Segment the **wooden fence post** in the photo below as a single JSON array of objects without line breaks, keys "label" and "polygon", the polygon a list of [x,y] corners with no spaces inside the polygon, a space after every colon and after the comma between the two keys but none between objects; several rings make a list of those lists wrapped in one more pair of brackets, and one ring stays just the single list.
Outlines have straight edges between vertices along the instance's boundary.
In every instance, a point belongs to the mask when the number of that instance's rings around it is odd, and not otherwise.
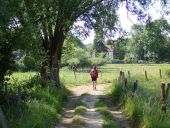
[{"label": "wooden fence post", "polygon": [[124,82],[126,90],[128,86],[127,85],[127,81],[128,83],[127,78],[125,78]]},{"label": "wooden fence post", "polygon": [[2,127],[3,128],[9,128],[6,117],[5,116],[3,112],[1,106],[0,109],[0,119]]},{"label": "wooden fence post", "polygon": [[148,80],[147,71],[145,69],[145,79]]},{"label": "wooden fence post", "polygon": [[168,82],[166,90],[166,92],[165,96],[166,94],[165,98],[167,101],[168,97],[170,85],[170,82],[169,84]]},{"label": "wooden fence post", "polygon": [[75,71],[74,69],[74,74],[75,80],[77,80]]},{"label": "wooden fence post", "polygon": [[123,71],[122,73],[122,77],[121,82],[122,80],[122,86],[124,86],[125,79],[125,75]]},{"label": "wooden fence post", "polygon": [[134,93],[137,97],[138,96],[139,88],[139,83],[137,79],[134,83]]},{"label": "wooden fence post", "polygon": [[165,95],[166,97],[165,92],[165,83],[161,83],[161,95],[160,99],[161,107],[161,111],[166,113],[166,107],[165,98],[166,98]]},{"label": "wooden fence post", "polygon": [[119,78],[120,81],[122,78],[122,71],[120,71]]},{"label": "wooden fence post", "polygon": [[130,71],[128,71],[128,78],[130,81]]},{"label": "wooden fence post", "polygon": [[162,72],[160,68],[159,72],[160,74],[160,78],[162,78]]}]

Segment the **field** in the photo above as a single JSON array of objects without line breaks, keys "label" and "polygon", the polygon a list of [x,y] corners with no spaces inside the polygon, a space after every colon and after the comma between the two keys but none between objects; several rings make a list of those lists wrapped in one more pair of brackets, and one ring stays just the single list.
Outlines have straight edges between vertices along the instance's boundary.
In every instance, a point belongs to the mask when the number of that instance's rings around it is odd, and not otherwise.
[{"label": "field", "polygon": [[[167,85],[170,79],[170,65],[168,64],[151,64],[147,65],[141,64],[125,64],[119,65],[121,64],[109,65],[98,67],[99,71],[99,76],[98,83],[102,83],[113,82],[113,87],[109,90],[109,94],[113,102],[120,106],[125,115],[127,115],[132,121],[134,126],[132,127],[149,128],[168,128],[170,125],[169,121],[170,109],[170,97],[166,100],[166,104],[167,110],[166,115],[165,113],[161,111],[160,96],[161,83],[163,82]],[[76,80],[73,72],[67,70],[63,70],[60,72],[62,72],[61,76],[64,76],[66,85],[67,84],[74,85],[78,85],[87,83],[91,82],[90,79],[89,73],[77,73],[76,71]],[[130,72],[130,76],[131,76],[130,80],[128,79],[128,90],[124,90],[122,87],[122,84],[118,79],[120,71],[124,71],[126,77],[128,78],[128,71]],[[137,79],[139,82],[139,92],[138,96],[134,96],[134,83]],[[148,79],[145,78],[145,70],[147,73],[147,77]],[[161,69],[161,73],[162,77],[160,77],[160,71]]]},{"label": "field", "polygon": [[[170,105],[170,97],[168,98],[167,103],[167,116],[163,117],[160,108],[160,83],[165,81],[166,85],[170,79],[170,64],[153,64],[149,65],[137,64],[112,64],[99,67],[99,76],[98,83],[113,83],[113,86],[109,90],[109,94],[114,103],[120,106],[126,115],[133,120],[135,127],[139,126],[143,128],[169,128],[166,126],[170,126],[170,124],[168,121],[168,116],[170,113],[169,109]],[[27,95],[28,95],[24,105],[27,106],[24,110],[22,114],[16,118],[16,112],[19,112],[15,107],[9,111],[7,111],[8,115],[8,118],[10,118],[10,126],[14,128],[27,127],[44,127],[52,127],[60,116],[63,104],[63,100],[65,103],[66,99],[65,91],[58,91],[53,88],[49,87],[52,83],[48,82],[45,84],[48,85],[46,89],[40,89],[39,86],[40,86],[39,79],[36,72],[31,72],[21,73],[17,73],[13,73],[9,82],[11,87],[26,86],[30,88],[26,90]],[[91,84],[91,80],[89,72],[75,72],[71,71],[66,68],[62,68],[60,71],[60,75],[61,81],[66,88],[70,88],[75,86]],[[131,78],[128,82],[128,91],[123,90],[118,79],[120,71],[125,71],[125,77],[127,77],[128,70],[130,72]],[[135,80],[139,80],[139,96],[135,97],[129,94],[133,94],[133,84]],[[48,118],[48,120],[43,120],[46,118],[40,118],[43,116],[47,117],[50,115],[51,118]],[[147,71],[148,80],[145,79],[145,71]],[[42,115],[41,111],[45,111],[46,115]],[[160,78],[160,68],[162,73],[162,78]],[[59,102],[55,102],[57,98]],[[27,120],[28,116],[31,120]],[[61,107],[55,107],[59,105]],[[43,124],[40,122],[44,122]]]},{"label": "field", "polygon": [[[161,110],[160,98],[161,86],[160,86],[163,81],[166,85],[169,81],[170,77],[170,65],[166,64],[161,64],[163,65],[126,65],[121,67],[123,72],[125,72],[125,76],[127,76],[127,71],[130,71],[131,75],[131,79],[129,80],[128,78],[128,84],[126,89],[123,87],[121,82],[117,79],[113,80],[113,85],[110,91],[110,95],[113,101],[114,102],[118,104],[122,109],[124,112],[133,122],[134,127],[147,128],[168,128],[170,125],[169,120],[170,108],[169,110],[170,104],[170,100],[169,96],[166,101],[166,105],[167,109],[166,114],[162,111]],[[134,93],[134,84],[135,80],[139,80],[139,92],[137,96]],[[147,74],[148,78],[146,81],[145,76],[145,71],[147,71]],[[160,78],[160,68],[162,73],[162,78]],[[121,65],[117,65],[118,68]]]}]

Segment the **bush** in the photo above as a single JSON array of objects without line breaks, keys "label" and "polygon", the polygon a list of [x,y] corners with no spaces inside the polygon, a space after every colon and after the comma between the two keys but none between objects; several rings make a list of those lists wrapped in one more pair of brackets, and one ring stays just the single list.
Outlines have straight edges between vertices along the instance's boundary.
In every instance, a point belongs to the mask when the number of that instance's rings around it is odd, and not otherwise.
[{"label": "bush", "polygon": [[112,64],[124,64],[126,62],[124,60],[114,59],[113,61],[112,59]]},{"label": "bush", "polygon": [[67,61],[70,67],[71,66],[76,66],[80,64],[80,60],[77,58],[73,58]]},{"label": "bush", "polygon": [[106,64],[107,60],[107,59],[100,57],[95,57],[97,58],[92,58],[90,59],[91,65],[96,65],[101,66],[105,64]]},{"label": "bush", "polygon": [[129,64],[136,63],[137,63],[137,59],[132,57],[127,57],[124,59],[125,63]]},{"label": "bush", "polygon": [[23,60],[18,60],[20,61],[15,61],[15,63],[12,68],[13,71],[23,71],[21,72],[27,71],[27,67],[24,65]]},{"label": "bush", "polygon": [[29,56],[25,56],[23,62],[27,69],[28,70],[37,70],[38,68],[38,67],[34,58]]},{"label": "bush", "polygon": [[[15,83],[17,85],[12,85],[12,87],[18,85],[22,86],[21,93],[22,103],[22,107],[21,111],[18,111],[18,105],[3,106],[3,108],[6,114],[11,128],[49,128],[54,127],[61,116],[64,104],[68,99],[67,95],[68,93],[64,88],[60,90],[56,89],[53,85],[52,87],[52,81],[45,81],[46,86],[42,87],[42,82],[40,78],[41,77],[37,75],[24,81],[19,82]],[[13,95],[16,96],[17,92],[17,89],[13,91]],[[17,101],[17,97],[12,101]]]}]

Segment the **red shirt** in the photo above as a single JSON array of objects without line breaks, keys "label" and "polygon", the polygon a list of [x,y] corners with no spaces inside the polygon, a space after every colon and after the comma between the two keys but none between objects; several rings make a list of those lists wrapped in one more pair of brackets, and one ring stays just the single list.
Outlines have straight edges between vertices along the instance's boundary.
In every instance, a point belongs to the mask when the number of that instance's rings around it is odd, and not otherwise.
[{"label": "red shirt", "polygon": [[[95,73],[95,74],[90,73],[91,77],[99,78],[98,77],[98,70],[96,68]],[[92,68],[91,70],[93,70]]]}]

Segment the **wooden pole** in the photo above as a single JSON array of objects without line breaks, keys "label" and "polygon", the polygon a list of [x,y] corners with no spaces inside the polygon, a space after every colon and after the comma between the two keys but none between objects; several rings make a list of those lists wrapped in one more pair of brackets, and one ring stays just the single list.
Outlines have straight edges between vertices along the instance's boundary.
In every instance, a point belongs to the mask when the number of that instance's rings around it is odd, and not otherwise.
[{"label": "wooden pole", "polygon": [[169,91],[170,85],[170,83],[167,84],[166,93],[165,100],[169,99],[168,98]]},{"label": "wooden pole", "polygon": [[74,69],[74,74],[75,80],[77,80],[75,71]]},{"label": "wooden pole", "polygon": [[125,84],[125,88],[129,87],[127,85],[127,79],[126,77],[124,82]]},{"label": "wooden pole", "polygon": [[121,82],[122,80],[122,85],[124,88],[125,76],[124,72],[123,71],[122,73],[122,77]]},{"label": "wooden pole", "polygon": [[134,83],[134,93],[137,97],[138,96],[139,88],[139,83],[137,79]]},{"label": "wooden pole", "polygon": [[122,78],[123,82],[125,78],[125,73],[123,71],[122,73]]},{"label": "wooden pole", "polygon": [[165,93],[165,83],[161,83],[161,95],[160,99],[161,107],[161,111],[166,113],[166,109],[165,96],[166,96]]},{"label": "wooden pole", "polygon": [[160,68],[159,72],[160,74],[160,78],[162,78],[162,72]]},{"label": "wooden pole", "polygon": [[147,71],[145,69],[145,79],[148,80]]},{"label": "wooden pole", "polygon": [[130,71],[128,71],[128,77],[130,81]]},{"label": "wooden pole", "polygon": [[122,71],[120,71],[119,78],[120,81],[122,78]]}]

